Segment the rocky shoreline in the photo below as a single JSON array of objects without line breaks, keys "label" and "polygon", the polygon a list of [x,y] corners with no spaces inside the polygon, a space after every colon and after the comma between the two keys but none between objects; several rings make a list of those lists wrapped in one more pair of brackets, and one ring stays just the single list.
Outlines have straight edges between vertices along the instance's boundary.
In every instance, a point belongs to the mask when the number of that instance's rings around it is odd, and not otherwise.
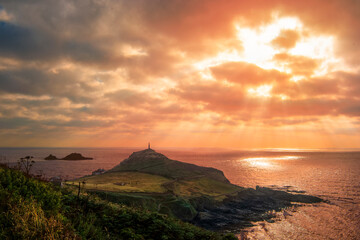
[{"label": "rocky shoreline", "polygon": [[293,194],[264,187],[258,187],[257,185],[256,189],[248,188],[236,194],[238,195],[227,197],[223,202],[216,204],[205,204],[197,208],[198,214],[191,222],[194,224],[204,228],[216,231],[229,230],[238,230],[241,228],[252,226],[252,222],[263,221],[273,222],[272,218],[274,217],[273,211],[281,211],[282,209],[296,205],[316,203],[323,202],[323,200],[314,196],[299,194]]}]

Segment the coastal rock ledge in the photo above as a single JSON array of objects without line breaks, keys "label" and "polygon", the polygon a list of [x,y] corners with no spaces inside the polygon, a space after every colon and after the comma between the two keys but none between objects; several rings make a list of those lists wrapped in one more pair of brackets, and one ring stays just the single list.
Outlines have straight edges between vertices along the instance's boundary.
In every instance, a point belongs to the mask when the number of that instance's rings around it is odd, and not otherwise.
[{"label": "coastal rock ledge", "polygon": [[[192,223],[207,229],[218,231],[227,230],[232,231],[236,231],[240,228],[252,226],[254,222],[263,221],[274,222],[274,216],[273,211],[280,211],[288,207],[295,206],[301,206],[302,204],[306,204],[323,202],[322,199],[314,196],[299,194],[293,194],[286,192],[258,186],[255,188],[257,189],[247,188],[240,191],[234,196],[229,196],[220,203],[211,205],[209,204],[197,209],[198,213],[196,217],[193,219]],[[284,210],[284,216],[286,214],[291,215]]]}]

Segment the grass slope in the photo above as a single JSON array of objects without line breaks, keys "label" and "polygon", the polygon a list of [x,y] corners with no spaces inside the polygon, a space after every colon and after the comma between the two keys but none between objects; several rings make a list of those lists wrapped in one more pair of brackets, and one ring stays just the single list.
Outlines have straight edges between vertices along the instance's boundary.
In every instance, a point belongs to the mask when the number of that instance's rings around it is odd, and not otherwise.
[{"label": "grass slope", "polygon": [[86,194],[81,194],[78,198],[69,188],[57,189],[49,183],[37,180],[11,169],[0,167],[0,239],[136,239],[140,240],[147,239],[223,239],[237,239],[232,235],[220,235],[168,217],[164,215],[112,203],[95,198]]},{"label": "grass slope", "polygon": [[67,184],[78,185],[79,182],[86,182],[85,186],[82,187],[89,190],[97,190],[117,192],[140,192],[163,193],[167,191],[167,189],[161,185],[171,180],[161,176],[151,174],[136,172],[111,172],[100,175],[83,177],[76,180],[67,182]]},{"label": "grass slope", "polygon": [[79,182],[82,183],[82,188],[88,190],[106,191],[124,193],[172,193],[178,196],[187,197],[202,196],[204,195],[218,198],[220,200],[227,195],[239,191],[244,188],[235,185],[219,181],[206,177],[199,177],[187,179],[171,179],[156,175],[138,172],[109,172],[101,175],[87,176],[72,181],[68,181],[67,184],[77,186]]},{"label": "grass slope", "polygon": [[185,221],[191,221],[197,216],[198,201],[203,202],[204,200],[210,204],[214,204],[225,199],[229,195],[235,194],[244,188],[238,186],[216,180],[206,177],[199,177],[187,179],[171,179],[155,175],[137,172],[109,172],[101,175],[91,176],[84,177],[73,181],[67,182],[68,185],[76,186],[80,183],[82,189],[90,191],[100,197],[116,203],[124,204],[128,206],[137,207],[148,210],[163,213],[169,216],[178,218]]},{"label": "grass slope", "polygon": [[201,196],[209,196],[213,197],[217,200],[222,200],[228,195],[239,191],[244,188],[235,185],[222,182],[210,178],[204,177],[199,177],[201,178],[190,179],[175,181],[171,184],[167,185],[168,188],[172,190],[175,194],[182,196],[188,197]]}]

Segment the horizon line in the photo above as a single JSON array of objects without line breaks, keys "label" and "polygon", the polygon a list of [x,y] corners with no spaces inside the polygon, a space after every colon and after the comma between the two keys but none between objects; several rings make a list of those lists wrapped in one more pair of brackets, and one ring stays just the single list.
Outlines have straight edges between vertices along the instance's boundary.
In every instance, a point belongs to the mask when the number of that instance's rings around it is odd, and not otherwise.
[{"label": "horizon line", "polygon": [[[335,147],[329,148],[281,148],[277,147],[271,148],[240,148],[228,147],[230,148],[224,147],[164,147],[160,146],[153,149],[181,149],[194,150],[198,149],[217,150],[240,151],[267,151],[282,152],[280,151],[287,152],[298,151],[305,152],[309,151],[310,152],[316,152],[327,151],[340,152],[342,151],[347,152],[356,151],[360,151],[360,148],[339,148]],[[81,147],[75,146],[77,147],[63,146],[65,147],[43,146],[0,146],[0,149],[10,148],[14,149],[27,148],[34,148],[32,149],[40,148],[45,148],[43,149],[50,148],[63,148],[84,149],[88,148],[99,149],[103,148],[104,149],[116,149],[114,148],[123,149],[141,149],[144,147],[138,146],[129,146],[123,147],[125,146],[97,147]],[[145,146],[144,149],[148,149]]]}]

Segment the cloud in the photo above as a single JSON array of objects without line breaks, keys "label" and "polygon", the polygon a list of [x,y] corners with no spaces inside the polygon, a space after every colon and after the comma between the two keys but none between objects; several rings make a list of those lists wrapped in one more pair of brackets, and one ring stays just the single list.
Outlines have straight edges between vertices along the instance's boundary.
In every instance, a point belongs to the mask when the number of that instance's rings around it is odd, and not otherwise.
[{"label": "cloud", "polygon": [[291,55],[286,53],[279,53],[274,56],[273,60],[285,66],[290,69],[292,74],[297,75],[309,76],[313,74],[320,64],[320,60],[302,56]]},{"label": "cloud", "polygon": [[172,90],[171,93],[186,100],[196,104],[200,104],[204,108],[208,110],[219,112],[233,112],[238,111],[243,108],[245,97],[245,91],[239,86],[235,88],[218,83],[214,83],[210,84],[186,84]]},{"label": "cloud", "polygon": [[[210,84],[198,83],[200,84],[185,84],[180,86],[171,92],[187,101],[203,106],[205,110],[213,112],[242,121],[248,121],[255,119],[260,121],[265,120],[271,124],[275,118],[278,123],[280,118],[285,118],[281,123],[308,122],[310,118],[312,121],[318,120],[325,116],[337,116],[342,115],[350,117],[358,114],[359,105],[359,101],[346,93],[343,89],[350,88],[350,85],[345,86],[337,79],[322,79],[316,78],[297,82],[284,82],[275,86],[272,92],[273,96],[265,99],[253,96],[246,91],[241,85],[230,86],[224,82],[218,82]],[[291,121],[286,120],[286,118],[291,118],[293,117],[305,117]],[[287,100],[277,97],[282,95],[291,96]]]},{"label": "cloud", "polygon": [[259,67],[254,64],[250,64],[245,62],[229,62],[211,68],[210,67],[211,71],[215,78],[220,79],[225,79],[230,82],[246,85],[256,85],[270,83],[280,82],[285,80],[289,77],[287,75],[276,70],[266,70]]},{"label": "cloud", "polygon": [[114,92],[106,93],[105,97],[109,98],[111,101],[119,105],[126,105],[134,107],[137,107],[141,105],[150,105],[159,103],[162,100],[158,99],[157,99],[146,92],[141,92],[133,90],[127,89],[121,89]]},{"label": "cloud", "polygon": [[338,82],[342,83],[342,87],[345,95],[350,98],[353,97],[353,98],[357,98],[360,90],[360,72],[354,72],[350,73],[341,71],[334,73],[334,78],[338,80]]},{"label": "cloud", "polygon": [[343,89],[345,87],[341,80],[332,78],[321,78],[311,78],[298,81],[299,82],[290,81],[283,84],[276,85],[272,90],[273,93],[286,95],[292,98],[307,98],[312,97],[316,98],[321,97],[342,96],[345,93]]},{"label": "cloud", "polygon": [[14,69],[0,70],[0,92],[11,93],[16,93],[35,96],[40,96],[44,95],[61,97],[65,97],[75,102],[85,102],[89,103],[92,102],[91,93],[96,90],[86,81],[81,81],[81,76],[76,72],[63,70],[55,73],[47,71],[43,69],[28,68],[20,69]]},{"label": "cloud", "polygon": [[295,47],[296,44],[300,37],[299,33],[293,30],[282,30],[279,35],[279,36],[272,40],[271,43],[276,47],[283,48],[287,49]]},{"label": "cloud", "polygon": [[54,44],[52,39],[47,39],[47,37],[43,36],[43,33],[37,33],[33,32],[29,29],[11,23],[5,22],[0,22],[0,50],[3,56],[7,56],[25,59],[43,58],[47,56],[52,58],[54,53],[52,45]]},{"label": "cloud", "polygon": [[[189,137],[181,134],[186,131],[204,133],[209,140],[210,133],[231,133],[241,127],[252,129],[259,125],[271,132],[284,126],[302,126],[310,132],[325,119],[346,118],[344,130],[358,129],[360,125],[352,124],[359,116],[360,74],[358,68],[358,57],[360,53],[360,20],[359,3],[351,0],[317,1],[296,1],[274,0],[247,1],[229,0],[224,2],[204,0],[196,1],[137,0],[133,1],[95,0],[83,1],[71,0],[67,1],[49,0],[31,1],[0,1],[0,125],[3,131],[0,135],[0,141],[11,135],[14,146],[22,140],[15,136],[25,129],[30,140],[58,136],[78,140],[84,145],[87,137],[101,136],[104,141],[132,136],[134,140],[151,134],[163,137],[167,134],[179,134],[185,139]],[[245,43],[238,34],[237,27],[261,32],[270,24],[283,17],[296,18],[300,27],[281,26],[279,30],[264,34],[264,47],[260,51],[272,48],[274,54],[265,61],[259,51],[259,56],[244,57]],[[333,58],[319,57],[299,51],[295,54],[291,49],[312,36],[326,36],[334,45],[334,49],[326,49]],[[268,86],[268,94],[253,94],[248,89],[257,89],[264,85]],[[199,62],[204,64],[201,69],[197,67]],[[256,45],[257,38],[250,42]]]}]

